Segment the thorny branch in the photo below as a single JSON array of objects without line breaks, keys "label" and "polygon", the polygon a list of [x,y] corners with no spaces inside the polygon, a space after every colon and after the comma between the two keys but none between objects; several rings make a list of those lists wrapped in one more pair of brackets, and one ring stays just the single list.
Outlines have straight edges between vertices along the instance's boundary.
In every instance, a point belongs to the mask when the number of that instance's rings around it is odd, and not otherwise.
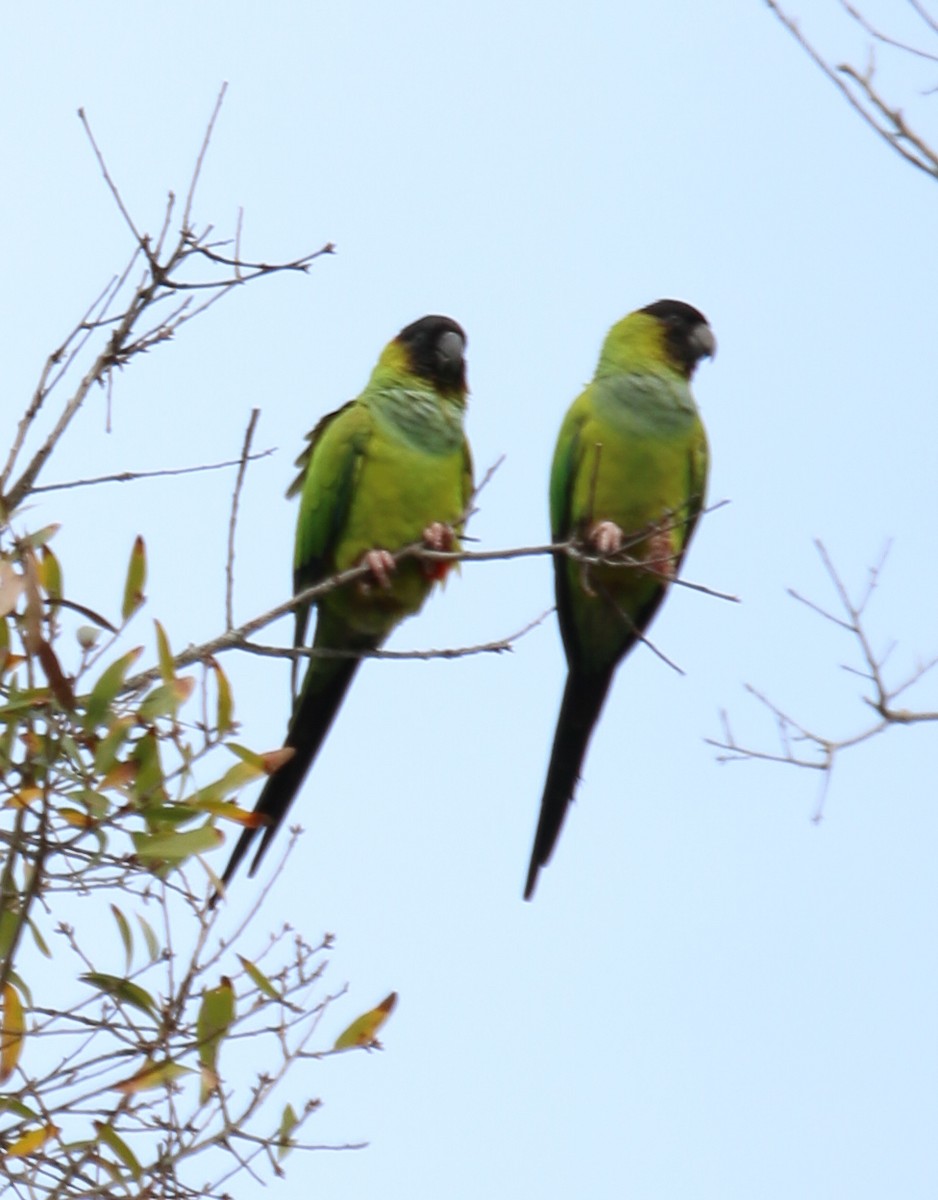
[{"label": "thorny branch", "polygon": [[773,749],[758,748],[739,741],[734,735],[727,712],[721,712],[722,738],[706,738],[707,743],[721,752],[717,757],[720,762],[756,760],[783,764],[822,772],[822,784],[814,816],[816,821],[820,819],[835,764],[842,752],[876,737],[892,726],[907,726],[938,721],[938,711],[909,709],[897,706],[896,701],[938,665],[938,656],[919,662],[910,673],[893,683],[886,680],[885,667],[895,645],[880,654],[875,649],[866,624],[866,610],[880,582],[889,546],[869,572],[866,584],[857,600],[852,598],[824,544],[816,540],[816,547],[838,603],[838,611],[831,611],[790,588],[788,595],[851,637],[862,661],[859,667],[842,664],[841,669],[865,681],[868,691],[861,699],[878,717],[848,735],[834,738],[813,730],[784,711],[761,691],[749,684],[746,689],[770,714],[775,725],[778,745]]},{"label": "thorny branch", "polygon": [[[938,180],[938,152],[909,122],[900,108],[885,98],[876,81],[876,66],[871,46],[869,64],[862,69],[848,63],[835,64],[823,55],[801,30],[797,22],[774,0],[765,0],[768,7],[798,42],[802,48],[860,116],[889,146],[915,167]],[[845,0],[841,0],[841,7],[858,26],[888,53],[893,52],[932,62],[938,62],[938,47],[933,51],[909,44],[891,36],[872,24],[859,9]],[[925,25],[930,38],[938,34],[938,24],[916,0],[909,0],[909,4]]]}]

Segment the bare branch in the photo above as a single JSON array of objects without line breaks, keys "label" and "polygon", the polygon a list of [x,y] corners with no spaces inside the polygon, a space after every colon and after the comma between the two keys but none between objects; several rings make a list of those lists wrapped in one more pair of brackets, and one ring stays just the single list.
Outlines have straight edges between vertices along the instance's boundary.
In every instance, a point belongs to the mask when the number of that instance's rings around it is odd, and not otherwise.
[{"label": "bare branch", "polygon": [[889,545],[868,573],[867,582],[858,601],[854,601],[824,544],[817,540],[816,546],[831,585],[845,616],[840,616],[789,588],[789,595],[825,620],[850,636],[862,659],[862,668],[846,665],[842,669],[868,683],[873,693],[861,697],[863,703],[877,714],[878,719],[848,734],[836,737],[823,735],[795,719],[756,688],[747,684],[745,689],[773,716],[780,749],[768,750],[742,743],[733,735],[726,712],[720,713],[724,736],[704,740],[721,752],[717,761],[759,760],[823,771],[827,777],[813,817],[820,819],[830,777],[840,754],[881,734],[892,726],[908,726],[938,722],[938,711],[897,708],[895,700],[938,665],[938,655],[916,666],[907,677],[894,684],[888,684],[883,669],[895,648],[893,643],[883,654],[877,654],[864,623],[865,610],[879,582]]},{"label": "bare branch", "polygon": [[[820,70],[837,88],[864,121],[894,150],[912,165],[938,179],[938,152],[910,127],[899,108],[891,104],[878,92],[873,83],[874,69],[872,62],[864,71],[849,64],[841,64],[835,68],[814,46],[801,31],[795,20],[787,14],[775,0],[765,0],[767,5]],[[893,38],[876,27],[847,0],[841,0],[842,7],[860,27],[887,48],[937,62],[938,56]],[[938,26],[917,0],[910,0],[911,5],[933,32],[938,32]],[[853,82],[854,88],[844,82],[844,78]]]}]

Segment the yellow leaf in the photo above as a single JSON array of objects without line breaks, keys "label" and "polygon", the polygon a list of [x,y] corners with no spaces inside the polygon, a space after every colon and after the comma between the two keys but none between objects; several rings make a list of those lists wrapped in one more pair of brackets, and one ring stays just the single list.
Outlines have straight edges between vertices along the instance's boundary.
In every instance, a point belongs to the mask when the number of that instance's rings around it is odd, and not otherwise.
[{"label": "yellow leaf", "polygon": [[32,802],[41,797],[42,793],[41,789],[33,785],[21,789],[10,796],[5,803],[7,807],[24,809],[29,807]]},{"label": "yellow leaf", "polygon": [[41,552],[41,558],[38,571],[39,583],[51,600],[61,599],[62,593],[62,581],[61,568],[57,558],[47,546],[43,546]]},{"label": "yellow leaf", "polygon": [[191,1069],[170,1061],[164,1061],[156,1064],[150,1061],[136,1073],[125,1080],[113,1086],[113,1090],[126,1094],[135,1094],[141,1091],[169,1085],[181,1076],[192,1073]]},{"label": "yellow leaf", "polygon": [[72,827],[86,830],[94,828],[96,824],[95,820],[89,813],[70,807],[63,807],[58,810],[61,817]]},{"label": "yellow leaf", "polygon": [[334,1048],[338,1050],[364,1046],[374,1046],[377,1042],[376,1034],[395,1007],[397,1000],[397,992],[392,992],[377,1006],[356,1019],[336,1040]]},{"label": "yellow leaf", "polygon": [[2,990],[2,1026],[0,1026],[0,1083],[5,1083],[12,1075],[20,1059],[23,1047],[25,1030],[25,1015],[19,993],[11,983],[7,982]]},{"label": "yellow leaf", "polygon": [[58,1134],[60,1128],[53,1124],[48,1124],[27,1132],[10,1145],[4,1152],[4,1158],[18,1158],[25,1157],[36,1152],[51,1138]]}]

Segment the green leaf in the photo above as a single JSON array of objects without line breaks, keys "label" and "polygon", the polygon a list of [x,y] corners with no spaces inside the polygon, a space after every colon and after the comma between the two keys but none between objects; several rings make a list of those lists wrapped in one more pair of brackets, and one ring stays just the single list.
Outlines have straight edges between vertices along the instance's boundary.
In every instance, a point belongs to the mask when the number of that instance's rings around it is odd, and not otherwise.
[{"label": "green leaf", "polygon": [[125,970],[129,972],[132,964],[133,950],[133,938],[130,925],[123,913],[113,902],[110,907],[119,931],[125,954]]},{"label": "green leaf", "polygon": [[248,784],[264,777],[264,770],[253,763],[245,761],[240,761],[229,768],[221,778],[201,789],[187,802],[195,808],[214,805],[230,794],[239,791]]},{"label": "green leaf", "polygon": [[0,1098],[0,1112],[7,1112],[26,1120],[40,1120],[40,1114],[12,1095],[2,1095]]},{"label": "green leaf", "polygon": [[130,760],[136,764],[136,774],[132,784],[131,793],[137,801],[145,805],[165,803],[164,776],[160,756],[159,741],[151,731],[137,740]]},{"label": "green leaf", "polygon": [[136,647],[108,665],[93,687],[87,702],[84,719],[84,729],[91,731],[103,722],[113,702],[122,688],[127,673],[131,667],[139,658],[142,652],[143,647]]},{"label": "green leaf", "polygon": [[111,1125],[95,1120],[93,1123],[102,1144],[110,1148],[135,1181],[139,1180],[143,1173],[141,1165],[129,1146],[119,1137]]},{"label": "green leaf", "polygon": [[196,1023],[197,1049],[201,1067],[200,1102],[204,1104],[220,1082],[217,1070],[217,1063],[220,1047],[235,1018],[235,994],[229,977],[223,976],[219,985],[204,992]]},{"label": "green leaf", "polygon": [[233,698],[229,681],[225,673],[219,664],[213,660],[211,664],[215,676],[217,696],[216,719],[216,729],[219,734],[223,735],[231,731],[234,727],[233,713],[234,709]]},{"label": "green leaf", "polygon": [[282,1161],[293,1147],[292,1133],[300,1122],[292,1105],[288,1103],[285,1108],[282,1115],[278,1137],[276,1143],[278,1150],[278,1160]]},{"label": "green leaf", "polygon": [[190,697],[197,681],[193,676],[178,678],[155,687],[141,702],[138,712],[138,720],[148,723],[163,717],[175,716],[179,709]]},{"label": "green leaf", "polygon": [[163,626],[158,620],[154,620],[157,644],[158,660],[161,677],[164,683],[170,683],[175,677],[175,669],[171,650],[168,638]]},{"label": "green leaf", "polygon": [[32,919],[27,917],[27,923],[35,943],[40,952],[48,959],[52,959],[52,954],[48,946],[35,923]]},{"label": "green leaf", "polygon": [[145,545],[142,537],[138,535],[134,543],[131,554],[124,588],[121,612],[125,624],[135,612],[141,607],[145,600],[144,589],[146,581],[147,569]]},{"label": "green leaf", "polygon": [[211,824],[205,824],[195,829],[164,834],[133,833],[132,838],[137,856],[145,860],[159,860],[180,861],[193,855],[205,853],[215,849],[224,842],[224,835]]},{"label": "green leaf", "polygon": [[156,935],[151,925],[141,916],[137,913],[137,920],[141,928],[147,948],[150,963],[156,962],[161,956],[161,947]]},{"label": "green leaf", "polygon": [[229,741],[225,743],[225,748],[232,752],[239,759],[256,767],[263,774],[267,774],[263,755],[257,753],[235,742]]},{"label": "green leaf", "polygon": [[155,1018],[159,1018],[159,1009],[156,1001],[146,990],[126,978],[98,972],[91,972],[80,975],[79,979],[120,1002],[133,1006],[147,1015]]},{"label": "green leaf", "polygon": [[104,776],[114,765],[118,754],[125,743],[134,725],[134,718],[128,715],[114,718],[108,726],[107,732],[98,744],[95,751],[94,766],[97,773]]},{"label": "green leaf", "polygon": [[238,954],[237,957],[248,976],[263,994],[276,1001],[280,1001],[284,998],[264,973],[252,962],[242,955]]}]

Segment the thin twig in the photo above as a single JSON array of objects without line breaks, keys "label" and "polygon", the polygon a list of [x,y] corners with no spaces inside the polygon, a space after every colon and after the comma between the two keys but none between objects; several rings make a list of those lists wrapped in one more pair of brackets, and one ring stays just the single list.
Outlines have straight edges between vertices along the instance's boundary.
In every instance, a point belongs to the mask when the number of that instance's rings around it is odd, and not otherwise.
[{"label": "thin twig", "polygon": [[248,462],[250,458],[250,448],[261,410],[254,407],[246,430],[232,500],[228,532],[228,543],[226,565],[226,628],[230,630],[233,626],[233,601],[235,538],[239,501]]},{"label": "thin twig", "polygon": [[308,647],[279,647],[249,642],[242,643],[239,648],[257,656],[289,659],[295,661],[316,658],[343,659],[376,659],[397,661],[430,660],[435,659],[452,660],[473,655],[512,652],[517,642],[543,623],[555,609],[550,608],[528,622],[517,631],[503,638],[470,646],[435,649],[396,651],[392,650],[348,651]]},{"label": "thin twig", "polygon": [[222,85],[217,96],[196,161],[186,198],[182,221],[183,230],[188,230],[190,226],[191,211],[198,182],[203,165],[228,86],[226,80]]},{"label": "thin twig", "polygon": [[[240,458],[216,463],[176,468],[165,468],[148,471],[127,471],[103,476],[36,486],[31,489],[32,494],[110,483],[124,483],[153,478],[176,476],[214,471],[243,465],[244,460]],[[248,455],[247,461],[258,461],[274,453],[274,447]]]}]

